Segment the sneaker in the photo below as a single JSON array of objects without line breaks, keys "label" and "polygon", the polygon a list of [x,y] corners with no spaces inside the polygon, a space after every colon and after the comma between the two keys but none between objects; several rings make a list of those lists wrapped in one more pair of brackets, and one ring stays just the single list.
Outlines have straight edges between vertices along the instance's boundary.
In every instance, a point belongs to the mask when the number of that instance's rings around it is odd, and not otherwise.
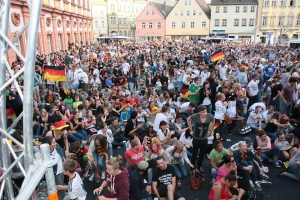
[{"label": "sneaker", "polygon": [[262,186],[270,186],[273,184],[271,182],[264,180],[260,181],[258,181],[256,182]]},{"label": "sneaker", "polygon": [[83,140],[82,141],[82,145],[86,145],[87,143],[87,141]]},{"label": "sneaker", "polygon": [[104,170],[101,174],[101,179],[105,179],[105,175],[106,175]]},{"label": "sneaker", "polygon": [[269,180],[269,178],[265,173],[261,173],[261,177],[262,176],[264,180]]},{"label": "sneaker", "polygon": [[262,191],[261,184],[260,186],[259,182],[256,182],[255,185],[257,191]]},{"label": "sneaker", "polygon": [[274,166],[278,168],[280,168],[281,167],[278,161],[274,161]]},{"label": "sneaker", "polygon": [[94,173],[93,172],[89,178],[89,181],[93,181],[94,177]]},{"label": "sneaker", "polygon": [[255,185],[252,183],[250,183],[250,189],[251,187],[254,191],[255,189]]}]

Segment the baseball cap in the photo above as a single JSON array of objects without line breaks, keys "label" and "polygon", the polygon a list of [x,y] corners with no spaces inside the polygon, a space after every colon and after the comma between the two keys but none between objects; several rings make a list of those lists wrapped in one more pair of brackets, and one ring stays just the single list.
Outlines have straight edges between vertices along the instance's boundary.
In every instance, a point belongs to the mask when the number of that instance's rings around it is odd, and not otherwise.
[{"label": "baseball cap", "polygon": [[149,165],[148,162],[144,161],[140,161],[138,164],[138,168],[139,170],[143,170],[147,169]]},{"label": "baseball cap", "polygon": [[253,147],[253,143],[251,139],[252,138],[246,137],[245,138],[244,136],[243,141],[247,142],[245,143],[251,146],[252,145]]}]

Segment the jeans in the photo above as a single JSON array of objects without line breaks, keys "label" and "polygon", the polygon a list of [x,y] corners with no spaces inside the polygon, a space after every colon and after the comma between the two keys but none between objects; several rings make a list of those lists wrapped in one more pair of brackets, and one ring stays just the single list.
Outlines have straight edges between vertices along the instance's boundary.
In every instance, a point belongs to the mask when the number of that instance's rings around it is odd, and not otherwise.
[{"label": "jeans", "polygon": [[137,120],[137,125],[138,125],[142,123],[144,123],[144,124],[141,128],[141,130],[144,130],[149,128],[149,125],[147,123],[143,122],[138,122]]},{"label": "jeans", "polygon": [[[218,170],[212,167],[211,172],[212,179],[216,179],[218,171]],[[218,165],[217,164],[217,166],[218,166]]]},{"label": "jeans", "polygon": [[280,150],[278,146],[276,144],[272,149],[266,152],[261,152],[261,154],[260,155],[263,160],[263,161],[270,162],[268,161],[273,160],[273,157],[277,157],[278,158],[280,154]]},{"label": "jeans", "polygon": [[[247,125],[248,125],[252,128],[250,129],[258,130],[259,128],[259,124],[257,123],[247,123]],[[265,128],[266,125],[263,123],[261,124],[262,128],[261,126],[262,129]]]},{"label": "jeans", "polygon": [[272,142],[273,141],[277,138],[277,137],[275,133],[267,132],[266,131],[267,136],[269,136]]},{"label": "jeans", "polygon": [[187,177],[187,171],[183,163],[182,162],[177,164],[172,164],[173,167],[175,172],[176,178],[179,179]]},{"label": "jeans", "polygon": [[280,112],[281,110],[281,102],[279,98],[274,99],[276,100],[271,99],[270,101],[270,105],[273,105],[275,108],[275,110]]},{"label": "jeans", "polygon": [[290,168],[293,173],[294,174],[290,173],[289,174],[288,172],[284,175],[296,181],[300,182],[300,168],[298,167],[296,167],[292,165],[290,165]]},{"label": "jeans", "polygon": [[82,88],[87,94],[88,92],[88,83],[82,83]]},{"label": "jeans", "polygon": [[257,95],[250,97],[249,95],[249,100],[247,110],[249,110],[250,106],[254,104],[255,103],[257,103],[257,99],[258,99]]},{"label": "jeans", "polygon": [[41,125],[39,124],[35,124],[37,125],[33,126],[34,137],[38,137],[40,135]]},{"label": "jeans", "polygon": [[71,89],[75,89],[76,93],[77,91],[78,93],[79,83],[72,83],[71,85]]},{"label": "jeans", "polygon": [[70,140],[74,142],[77,141],[81,143],[84,139],[85,141],[85,137],[79,133],[77,131],[76,133],[72,133],[67,135],[68,140]]},{"label": "jeans", "polygon": [[176,90],[181,91],[182,87],[182,81],[176,81],[175,86],[178,86],[178,89]]},{"label": "jeans", "polygon": [[[201,140],[193,139],[193,149],[191,162],[195,167],[196,168],[195,162],[198,155],[199,155],[198,162],[197,170],[198,168],[199,170],[201,166],[202,168],[202,162],[204,158],[205,152],[206,152],[207,142],[208,142],[207,139],[203,140]],[[200,149],[200,154],[199,152]]]},{"label": "jeans", "polygon": [[253,162],[254,161],[247,161],[249,160],[245,161],[240,163],[239,164],[245,167],[249,166],[250,164],[252,167],[252,173],[248,173],[250,172],[246,170],[242,170],[242,171],[244,174],[244,178],[249,181],[252,180],[254,182],[258,180],[256,171],[255,166]]},{"label": "jeans", "polygon": [[84,156],[80,157],[78,161],[80,165],[82,171],[86,171],[87,169],[86,170],[88,162],[88,158],[85,154]]},{"label": "jeans", "polygon": [[142,200],[153,200],[152,197],[149,197],[141,199]]},{"label": "jeans", "polygon": [[257,95],[257,102],[262,102],[262,95],[263,89],[259,89],[259,91]]},{"label": "jeans", "polygon": [[123,146],[123,141],[128,141],[128,139],[120,135],[115,135],[114,139],[112,143],[112,146]]},{"label": "jeans", "polygon": [[286,102],[285,104],[282,100],[281,109],[281,114],[285,114],[289,117],[290,117],[292,109],[293,103],[294,102]]},{"label": "jeans", "polygon": [[98,166],[94,166],[94,167],[98,167],[99,174],[104,171],[104,173],[106,169],[105,162],[105,157],[100,157],[97,151],[94,151],[93,154],[93,156]]},{"label": "jeans", "polygon": [[89,136],[85,130],[77,130],[77,133],[80,133],[85,139],[83,140],[88,141],[89,137]]},{"label": "jeans", "polygon": [[207,113],[210,113],[211,115],[212,111],[212,105],[211,104],[209,105],[205,105],[207,109]]}]

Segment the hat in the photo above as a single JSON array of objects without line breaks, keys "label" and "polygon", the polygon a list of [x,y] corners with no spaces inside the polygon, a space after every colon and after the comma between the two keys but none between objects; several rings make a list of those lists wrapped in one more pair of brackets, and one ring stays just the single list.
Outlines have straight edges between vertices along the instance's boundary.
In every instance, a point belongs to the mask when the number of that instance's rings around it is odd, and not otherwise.
[{"label": "hat", "polygon": [[246,143],[247,144],[251,146],[252,145],[253,147],[253,143],[251,139],[252,138],[246,137],[243,138],[243,139]]},{"label": "hat", "polygon": [[58,121],[54,123],[55,129],[56,130],[60,130],[64,128],[69,127],[69,125],[66,125],[65,121],[61,120],[59,121]]},{"label": "hat", "polygon": [[140,161],[138,164],[138,168],[139,170],[143,170],[147,169],[149,165],[148,162],[144,161]]}]

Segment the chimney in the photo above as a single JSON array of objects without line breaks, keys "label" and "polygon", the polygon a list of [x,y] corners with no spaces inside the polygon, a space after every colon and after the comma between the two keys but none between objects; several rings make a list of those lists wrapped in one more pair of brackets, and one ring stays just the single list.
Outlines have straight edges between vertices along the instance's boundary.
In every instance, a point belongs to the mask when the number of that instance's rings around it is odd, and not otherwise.
[{"label": "chimney", "polygon": [[164,10],[166,10],[166,1],[164,1]]}]

